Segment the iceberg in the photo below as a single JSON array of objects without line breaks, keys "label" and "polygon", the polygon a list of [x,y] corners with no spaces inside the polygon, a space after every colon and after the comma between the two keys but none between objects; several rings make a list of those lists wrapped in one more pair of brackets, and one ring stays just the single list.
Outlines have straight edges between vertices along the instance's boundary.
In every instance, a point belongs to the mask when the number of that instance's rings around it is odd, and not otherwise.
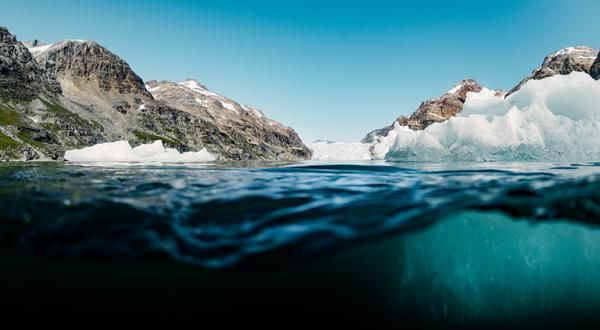
[{"label": "iceberg", "polygon": [[365,143],[338,143],[340,142],[328,143],[321,142],[307,145],[313,152],[312,160],[331,161],[341,161],[364,160],[371,160],[372,158],[370,151],[371,144]]},{"label": "iceberg", "polygon": [[66,151],[64,158],[68,161],[77,162],[184,162],[188,163],[212,161],[217,158],[205,149],[197,152],[187,152],[181,153],[174,149],[164,147],[162,141],[158,140],[148,144],[143,144],[134,148],[126,141],[119,141],[107,143],[103,143],[81,149]]},{"label": "iceberg", "polygon": [[387,136],[379,138],[374,144],[372,150],[374,159],[425,161],[521,161],[525,160],[540,161],[595,161],[600,159],[600,81],[596,81],[586,73],[574,72],[567,75],[558,75],[538,80],[530,80],[519,90],[505,98],[485,88],[478,93],[469,92],[462,113],[444,122],[434,124],[421,131],[414,131],[397,123]]}]

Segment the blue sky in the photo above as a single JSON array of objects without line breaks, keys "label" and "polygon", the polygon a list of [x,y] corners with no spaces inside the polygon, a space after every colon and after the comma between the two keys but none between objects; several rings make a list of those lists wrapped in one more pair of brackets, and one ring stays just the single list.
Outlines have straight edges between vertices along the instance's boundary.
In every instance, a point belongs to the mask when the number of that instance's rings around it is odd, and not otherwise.
[{"label": "blue sky", "polygon": [[144,80],[154,79],[179,81],[189,77],[199,80],[210,89],[237,101],[259,107],[269,116],[295,128],[306,142],[321,138],[348,142],[359,140],[370,130],[389,124],[399,115],[412,113],[422,101],[439,95],[464,78],[473,78],[491,88],[509,89],[538,65],[549,52],[571,45],[600,46],[598,27],[599,1],[410,1],[292,1],[235,1],[231,0],[199,1],[38,1],[9,1],[2,5],[0,25],[6,25],[21,41],[35,38],[48,42],[69,38],[90,39],[101,43],[126,60]]}]

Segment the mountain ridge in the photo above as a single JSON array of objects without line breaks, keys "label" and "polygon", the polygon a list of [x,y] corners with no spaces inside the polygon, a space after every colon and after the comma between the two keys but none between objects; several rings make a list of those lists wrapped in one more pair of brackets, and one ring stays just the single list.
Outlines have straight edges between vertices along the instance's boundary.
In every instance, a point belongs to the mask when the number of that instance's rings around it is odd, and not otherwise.
[{"label": "mountain ridge", "polygon": [[[4,27],[0,32],[0,67],[12,65],[0,73],[0,91],[6,91],[0,105],[24,127],[33,128],[49,138],[46,142],[48,148],[37,149],[32,141],[16,138],[22,129],[0,119],[0,143],[0,149],[11,147],[11,152],[0,155],[0,159],[50,159],[61,160],[65,150],[105,142],[128,140],[133,146],[161,139],[167,146],[183,151],[198,151],[205,148],[219,158],[225,160],[297,160],[310,158],[311,152],[303,143],[293,129],[286,127],[286,131],[278,135],[257,120],[265,116],[258,110],[243,106],[256,116],[246,118],[244,128],[226,126],[203,113],[195,113],[175,107],[166,100],[158,100],[148,91],[144,82],[123,59],[96,42],[87,40],[64,40],[51,44],[44,44],[38,41],[28,42],[29,50]],[[45,103],[49,103],[57,111],[49,111]],[[15,59],[20,59],[22,66],[14,65]],[[82,138],[82,129],[88,138]],[[18,106],[16,101],[23,101]],[[64,124],[66,118],[71,120]]]}]

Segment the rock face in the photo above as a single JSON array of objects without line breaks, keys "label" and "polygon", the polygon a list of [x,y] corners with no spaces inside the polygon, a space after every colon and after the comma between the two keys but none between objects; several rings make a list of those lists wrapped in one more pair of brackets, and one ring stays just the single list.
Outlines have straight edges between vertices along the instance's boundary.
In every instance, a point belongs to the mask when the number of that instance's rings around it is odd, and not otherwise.
[{"label": "rock face", "polygon": [[211,141],[219,154],[225,154],[234,159],[279,159],[283,160],[304,159],[310,158],[311,152],[302,142],[296,132],[292,129],[266,117],[260,110],[247,105],[242,105],[232,100],[210,91],[200,83],[192,79],[188,79],[183,82],[177,83],[166,81],[149,81],[146,86],[156,100],[161,101],[174,108],[179,109],[214,126]]},{"label": "rock face", "polygon": [[92,119],[102,127],[103,134],[108,141],[121,140],[129,140],[135,144],[161,138],[168,146],[186,150],[190,150],[201,146],[195,141],[182,140],[175,132],[168,132],[162,129],[177,122],[179,112],[156,102],[145,88],[143,81],[130,67],[125,61],[95,42],[83,40],[66,40],[53,44],[29,48],[37,62],[54,78],[61,84],[65,103],[69,103],[69,109],[76,112],[80,115]]},{"label": "rock face", "polygon": [[423,102],[417,110],[409,118],[401,117],[397,121],[403,126],[407,126],[414,130],[421,130],[434,123],[446,121],[449,118],[454,116],[460,112],[465,102],[466,98],[468,92],[479,92],[482,88],[477,82],[471,79],[467,79],[462,81],[453,88],[440,97]]},{"label": "rock face", "polygon": [[[465,102],[468,92],[479,92],[482,88],[475,80],[469,79],[465,79],[440,97],[423,102],[415,112],[409,117],[401,116],[395,120],[402,126],[407,126],[411,129],[416,130],[421,130],[434,123],[446,121],[447,119],[456,115],[461,111]],[[364,143],[371,143],[376,141],[377,137],[387,135],[394,127],[393,122],[391,125],[372,131],[365,136],[362,141]]]},{"label": "rock face", "polygon": [[0,28],[0,160],[61,159],[66,148],[75,148],[105,141],[99,126],[93,121],[84,119],[76,113],[67,109],[62,96],[60,84],[47,73],[45,69],[36,62],[26,47],[22,44],[4,28]]},{"label": "rock face", "polygon": [[126,62],[102,46],[92,41],[80,40],[66,40],[52,45],[44,45],[30,48],[31,52],[39,64],[43,66],[47,72],[60,80],[70,80],[80,84],[95,83],[101,91],[109,92],[114,91],[121,94],[138,94],[150,97],[149,93],[145,90],[143,80],[137,76]]},{"label": "rock face", "polygon": [[600,79],[600,52],[599,52],[598,56],[595,60],[590,70],[589,74],[596,80]]},{"label": "rock face", "polygon": [[532,79],[537,80],[560,74],[565,75],[575,71],[584,72],[589,74],[595,79],[600,79],[600,71],[599,50],[583,46],[565,48],[546,56],[541,66],[534,70],[531,75],[522,80],[519,84],[509,91],[507,96],[518,90],[528,81]]},{"label": "rock face", "polygon": [[[391,125],[376,129],[368,133],[361,141],[363,143],[372,143],[377,142],[378,138],[381,137],[387,136],[390,131],[394,129],[394,124],[392,123]],[[404,118],[406,117],[402,117],[400,118]]]},{"label": "rock face", "polygon": [[17,100],[29,101],[34,99],[41,93],[60,93],[60,85],[54,80],[49,78],[45,71],[37,64],[30,53],[24,45],[17,41],[16,37],[10,34],[6,28],[0,26],[0,96],[7,99],[9,98]]}]

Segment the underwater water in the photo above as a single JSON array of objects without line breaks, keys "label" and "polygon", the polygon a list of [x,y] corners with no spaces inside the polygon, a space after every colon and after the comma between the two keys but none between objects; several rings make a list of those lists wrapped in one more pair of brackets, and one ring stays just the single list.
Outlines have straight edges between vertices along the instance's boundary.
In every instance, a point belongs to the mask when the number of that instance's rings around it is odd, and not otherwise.
[{"label": "underwater water", "polygon": [[31,309],[31,298],[42,290],[47,297],[57,294],[74,304],[81,303],[80,291],[88,298],[99,292],[110,292],[127,298],[94,299],[94,303],[107,302],[158,308],[162,304],[140,293],[151,286],[154,297],[182,297],[178,303],[170,299],[169,308],[181,311],[200,306],[217,314],[227,310],[279,309],[287,312],[301,309],[333,323],[404,324],[469,326],[518,324],[587,325],[595,322],[600,303],[600,163],[402,163],[366,161],[340,164],[317,162],[291,163],[218,163],[203,165],[29,163],[0,164],[0,248],[2,289],[12,289],[2,299],[19,299]]}]

